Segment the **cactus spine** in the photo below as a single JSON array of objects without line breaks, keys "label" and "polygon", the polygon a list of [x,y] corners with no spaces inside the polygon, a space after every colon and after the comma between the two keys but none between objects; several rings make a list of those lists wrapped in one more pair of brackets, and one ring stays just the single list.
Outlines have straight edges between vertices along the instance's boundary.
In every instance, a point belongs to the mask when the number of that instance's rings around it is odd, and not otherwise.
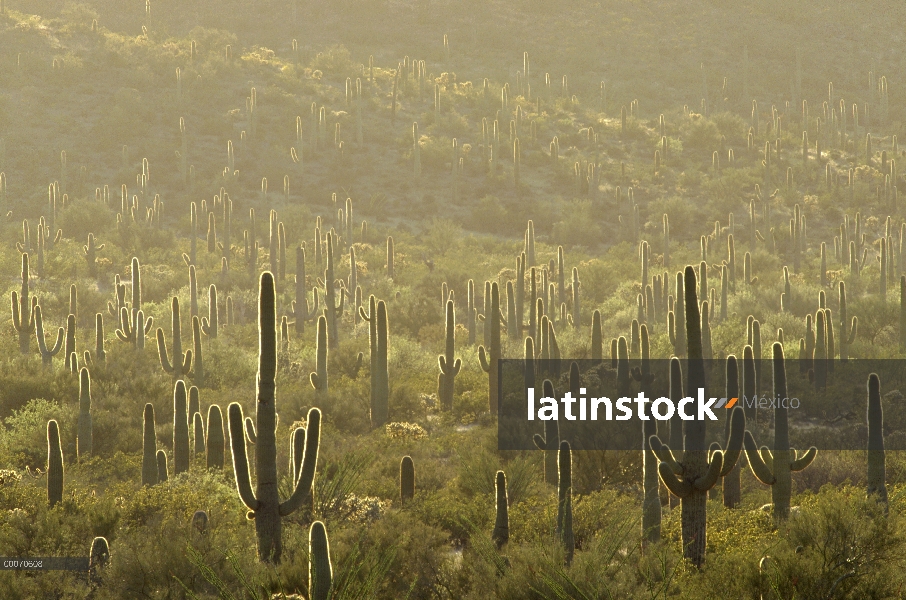
[{"label": "cactus spine", "polygon": [[300,507],[304,497],[309,496],[314,480],[320,434],[320,411],[313,407],[308,414],[308,427],[302,469],[289,498],[281,503],[278,495],[277,484],[275,431],[276,427],[275,380],[277,359],[276,328],[276,305],[274,276],[269,272],[263,272],[260,279],[259,306],[259,360],[257,384],[256,439],[256,465],[257,487],[253,493],[251,484],[244,432],[244,420],[241,405],[232,402],[228,408],[230,436],[234,470],[239,498],[250,511],[249,516],[255,520],[259,561],[278,563],[282,555],[281,517],[289,515]]},{"label": "cactus spine", "polygon": [[461,359],[455,358],[455,320],[454,301],[449,299],[446,304],[445,339],[445,352],[438,357],[438,361],[440,372],[438,376],[438,396],[442,410],[452,411],[455,379],[461,368]]}]

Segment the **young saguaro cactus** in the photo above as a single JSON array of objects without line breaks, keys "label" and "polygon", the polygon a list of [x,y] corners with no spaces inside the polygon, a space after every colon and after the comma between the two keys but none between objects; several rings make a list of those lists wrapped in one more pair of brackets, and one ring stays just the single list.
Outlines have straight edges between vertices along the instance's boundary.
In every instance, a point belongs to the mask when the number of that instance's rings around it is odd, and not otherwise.
[{"label": "young saguaro cactus", "polygon": [[63,456],[60,441],[60,434],[58,424],[56,420],[49,420],[47,426],[47,439],[48,447],[47,470],[47,493],[49,504],[52,508],[57,503],[62,501],[64,480],[64,469]]},{"label": "young saguaro cactus", "polygon": [[209,285],[208,306],[209,316],[202,318],[201,323],[204,334],[212,338],[217,338],[219,320],[218,316],[217,291],[215,284]]},{"label": "young saguaro cactus", "polygon": [[494,541],[498,551],[508,542],[509,536],[508,502],[507,483],[505,474],[503,470],[497,471],[495,479],[496,503],[496,515],[495,524],[492,534],[492,540]]},{"label": "young saguaro cactus", "polygon": [[88,369],[83,367],[80,371],[79,410],[76,451],[79,461],[83,456],[92,454],[92,426],[91,403],[90,378]]},{"label": "young saguaro cactus", "polygon": [[372,294],[369,299],[369,312],[365,312],[364,307],[359,308],[361,317],[370,323],[370,352],[371,388],[370,403],[371,423],[373,429],[385,425],[389,417],[389,382],[388,359],[388,326],[386,306],[384,300],[377,301]]},{"label": "young saguaro cactus", "polygon": [[329,600],[331,594],[333,573],[330,557],[329,542],[325,526],[322,521],[316,521],[311,525],[309,537],[309,600]]},{"label": "young saguaro cactus", "polygon": [[328,332],[327,319],[323,314],[318,320],[316,357],[317,355],[316,372],[310,373],[310,380],[312,387],[320,392],[326,392],[328,389]]},{"label": "young saguaro cactus", "polygon": [[138,349],[143,349],[145,336],[150,332],[153,325],[153,318],[145,319],[141,306],[142,302],[141,290],[140,267],[138,258],[133,257],[131,265],[132,285],[132,303],[129,311],[124,305],[120,311],[120,329],[116,330],[116,335],[121,341],[129,343]]},{"label": "young saguaro cactus", "polygon": [[[335,238],[332,232],[327,233],[327,262],[324,274],[323,285],[325,292],[326,314],[328,329],[328,341],[330,350],[339,348],[339,331],[338,322],[344,312],[345,302],[345,293],[337,294],[337,289],[335,284],[334,255]],[[336,299],[339,294],[339,303]]]},{"label": "young saguaro cactus", "polygon": [[13,291],[11,295],[11,307],[13,324],[18,333],[19,347],[21,353],[28,354],[30,350],[30,338],[35,329],[35,309],[37,305],[37,297],[32,297],[29,302],[29,257],[27,253],[22,253],[21,288],[20,293]]},{"label": "young saguaro cactus", "polygon": [[[741,450],[744,427],[743,414],[738,410],[734,410],[730,439],[725,453],[718,448],[706,449],[706,422],[702,420],[689,420],[684,422],[683,452],[682,461],[677,461],[669,447],[663,444],[656,435],[649,437],[650,448],[661,461],[658,467],[661,480],[672,493],[681,499],[682,521],[682,539],[685,557],[699,568],[703,565],[706,545],[707,493],[716,484],[722,473],[729,472],[735,463]],[[701,323],[697,298],[695,268],[687,265],[684,275],[685,308],[686,318],[685,324],[688,358],[687,396],[694,396],[699,388],[705,388],[705,367],[703,357]]]},{"label": "young saguaro cactus", "polygon": [[[766,446],[758,447],[752,434],[747,430],[745,434],[745,452],[753,474],[761,483],[771,486],[774,518],[778,522],[789,517],[792,488],[791,472],[801,471],[811,464],[818,452],[814,446],[801,455],[791,448],[789,442],[788,410],[781,402],[777,402],[774,411],[774,448],[770,451]],[[788,397],[783,347],[780,343],[774,343],[773,350],[774,397],[784,399]]]},{"label": "young saguaro cactus", "polygon": [[[536,433],[533,437],[533,441],[536,447],[544,452],[544,478],[545,482],[551,485],[557,485],[557,453],[560,443],[559,428],[559,424],[557,420],[552,419],[544,421],[544,436]],[[543,397],[548,398],[555,398],[555,394],[552,381],[545,379],[542,385]],[[530,347],[529,342],[530,338],[526,338],[526,346],[527,352]],[[528,362],[528,355],[526,359]]]},{"label": "young saguaro cactus", "polygon": [[438,357],[438,361],[440,372],[438,376],[438,396],[441,408],[446,411],[452,410],[455,378],[461,370],[461,359],[455,358],[455,320],[454,301],[449,299],[446,303],[445,342],[445,352]]},{"label": "young saguaro cactus", "polygon": [[155,416],[153,404],[147,403],[144,408],[143,417],[143,449],[142,472],[142,486],[155,485],[158,481],[158,470],[156,450]]},{"label": "young saguaro cactus", "polygon": [[403,506],[414,498],[415,490],[415,473],[414,464],[411,456],[405,456],[401,459],[400,468],[400,495],[401,505]]},{"label": "young saguaro cactus", "polygon": [[888,494],[886,486],[885,455],[885,450],[883,434],[883,409],[881,404],[880,381],[877,374],[870,373],[867,384],[867,425],[868,429],[867,492],[869,496],[876,495],[877,501],[886,505],[888,501]]},{"label": "young saguaro cactus", "polygon": [[87,244],[83,246],[83,250],[85,257],[86,263],[88,267],[89,275],[93,278],[97,278],[97,252],[101,251],[105,248],[105,244],[97,245],[93,233],[88,234]]},{"label": "young saguaro cactus", "polygon": [[558,456],[558,494],[557,533],[565,552],[565,561],[567,566],[571,563],[575,548],[575,538],[573,528],[572,501],[571,450],[569,442],[564,440],[560,444]]},{"label": "young saguaro cactus", "polygon": [[279,500],[276,461],[276,435],[275,381],[277,362],[276,305],[274,276],[268,271],[261,274],[259,289],[259,359],[257,383],[256,444],[255,452],[257,487],[252,489],[244,432],[244,417],[240,403],[231,403],[228,410],[230,438],[234,470],[239,498],[250,511],[248,516],[255,521],[259,561],[278,563],[282,555],[281,518],[294,512],[310,494],[314,480],[320,436],[320,410],[313,408],[308,412],[308,423],[302,469],[289,498],[283,502]]},{"label": "young saguaro cactus", "polygon": [[482,369],[488,374],[489,382],[489,406],[491,414],[495,415],[498,411],[498,382],[499,360],[501,356],[501,315],[499,305],[499,287],[496,281],[491,284],[491,300],[488,313],[485,317],[485,322],[490,321],[489,342],[487,351],[484,346],[479,346],[479,358]]},{"label": "young saguaro cactus", "polygon": [[182,348],[179,301],[175,295],[171,303],[171,320],[173,347],[173,362],[171,363],[166,347],[163,329],[159,327],[156,334],[160,363],[164,371],[170,374],[176,379],[181,379],[189,373],[192,363],[193,350],[188,350],[183,354]]},{"label": "young saguaro cactus", "polygon": [[57,337],[54,345],[49,349],[46,344],[45,335],[43,324],[42,311],[40,305],[36,305],[34,311],[35,331],[43,366],[47,368],[52,367],[52,360],[62,349],[65,331],[63,327],[58,327]]},{"label": "young saguaro cactus", "polygon": [[213,468],[222,469],[224,465],[225,439],[224,435],[222,411],[218,405],[212,404],[208,410],[206,438],[205,442],[206,462],[206,467],[209,469]]},{"label": "young saguaro cactus", "polygon": [[174,473],[178,474],[189,470],[190,460],[189,423],[186,386],[184,381],[180,380],[176,382],[174,393],[173,453]]}]

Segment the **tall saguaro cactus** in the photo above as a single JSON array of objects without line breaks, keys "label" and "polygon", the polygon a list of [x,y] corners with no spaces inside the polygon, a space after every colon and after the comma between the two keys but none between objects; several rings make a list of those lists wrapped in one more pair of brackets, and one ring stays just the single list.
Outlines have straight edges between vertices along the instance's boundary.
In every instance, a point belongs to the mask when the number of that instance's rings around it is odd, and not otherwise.
[{"label": "tall saguaro cactus", "polygon": [[52,347],[48,348],[46,344],[45,334],[43,325],[42,310],[40,305],[36,305],[34,311],[35,331],[43,366],[47,368],[52,367],[52,360],[62,349],[65,330],[59,326],[56,340]]},{"label": "tall saguaro cactus", "polygon": [[52,508],[57,503],[62,501],[64,479],[64,469],[63,456],[60,441],[60,434],[58,424],[56,420],[49,420],[47,426],[47,439],[48,447],[47,470],[47,493],[49,504]]},{"label": "tall saguaro cactus", "polygon": [[131,265],[132,287],[132,303],[129,311],[125,306],[121,307],[120,314],[121,328],[115,331],[117,336],[121,341],[129,343],[137,349],[143,349],[145,336],[150,332],[153,324],[153,318],[145,319],[141,306],[142,302],[140,271],[140,265],[137,257],[133,257]]},{"label": "tall saguaro cactus", "polygon": [[499,551],[508,541],[509,537],[508,501],[507,484],[505,473],[501,470],[496,473],[495,487],[496,495],[496,514],[495,525],[492,534],[492,539]]},{"label": "tall saguaro cactus", "polygon": [[234,402],[228,407],[229,429],[235,476],[239,498],[249,510],[249,518],[255,520],[259,561],[278,563],[282,555],[281,518],[294,512],[310,494],[314,480],[320,436],[320,410],[313,408],[308,412],[308,423],[302,468],[290,497],[281,503],[279,499],[276,460],[276,431],[275,380],[277,364],[276,305],[274,276],[268,271],[261,274],[259,289],[259,359],[257,383],[256,438],[255,452],[257,487],[252,490],[244,430],[244,418],[241,405]]},{"label": "tall saguaro cactus", "polygon": [[88,369],[83,367],[80,371],[79,410],[76,451],[79,461],[83,456],[92,454],[92,426],[91,403],[90,378]]},{"label": "tall saguaro cactus", "polygon": [[[778,522],[784,520],[789,516],[792,487],[791,473],[805,469],[815,458],[817,450],[814,446],[799,456],[789,443],[788,410],[782,402],[777,402],[774,411],[774,448],[770,451],[766,446],[758,447],[752,434],[747,430],[745,434],[745,452],[753,474],[761,483],[771,486],[774,518]],[[783,346],[776,342],[773,346],[773,354],[774,398],[788,399]]]},{"label": "tall saguaro cactus", "polygon": [[499,298],[499,287],[496,281],[491,284],[491,299],[489,309],[485,315],[485,321],[490,323],[488,349],[483,346],[479,346],[479,358],[482,369],[488,374],[489,384],[489,406],[491,414],[495,416],[498,411],[498,383],[499,361],[501,357],[501,318]]},{"label": "tall saguaro cactus", "polygon": [[13,291],[11,297],[11,307],[13,324],[18,333],[19,347],[21,353],[28,354],[30,349],[30,338],[35,329],[35,310],[37,306],[37,297],[32,297],[29,302],[29,258],[27,253],[22,253],[21,288],[20,293]]},{"label": "tall saguaro cactus", "polygon": [[371,415],[371,424],[373,428],[385,425],[389,417],[389,382],[388,359],[388,327],[386,305],[384,301],[377,301],[372,294],[369,299],[369,312],[364,312],[364,307],[360,307],[360,314],[362,318],[370,323]]},{"label": "tall saguaro cactus", "polygon": [[445,342],[445,353],[439,356],[438,360],[440,372],[438,376],[438,396],[441,408],[446,411],[452,410],[455,378],[461,370],[461,359],[454,358],[455,350],[455,320],[454,301],[449,299],[446,303]]},{"label": "tall saguaro cactus", "polygon": [[147,403],[144,408],[143,417],[143,449],[142,472],[142,486],[155,485],[158,481],[158,469],[156,452],[155,414],[153,404]]},{"label": "tall saguaro cactus", "polygon": [[175,295],[171,303],[171,335],[173,342],[173,360],[171,365],[165,343],[165,336],[162,328],[158,328],[156,334],[160,363],[164,371],[171,374],[177,380],[182,378],[189,373],[192,363],[192,350],[188,350],[183,354],[182,348],[179,301]]},{"label": "tall saguaro cactus", "polygon": [[212,404],[208,410],[206,437],[205,443],[206,459],[206,467],[209,469],[213,468],[222,469],[224,465],[225,439],[224,435],[222,411],[218,405]]},{"label": "tall saguaro cactus", "polygon": [[318,320],[316,357],[317,355],[316,372],[310,373],[310,381],[313,388],[321,392],[326,392],[328,389],[328,328],[326,316],[322,315]]},{"label": "tall saguaro cactus", "polygon": [[[676,460],[669,447],[663,444],[656,435],[649,437],[650,448],[660,460],[658,469],[661,480],[670,491],[681,499],[682,540],[685,557],[699,568],[703,565],[706,545],[707,504],[707,493],[716,483],[724,470],[729,471],[735,463],[741,450],[744,425],[739,419],[742,415],[740,411],[734,410],[735,414],[730,439],[725,453],[719,449],[706,449],[706,422],[702,420],[688,420],[684,421],[683,454],[681,462]],[[688,360],[687,396],[696,396],[698,388],[705,388],[705,367],[703,357],[701,324],[697,295],[695,269],[691,266],[686,266],[683,279],[686,344]]]},{"label": "tall saguaro cactus", "polygon": [[573,528],[572,502],[571,449],[569,442],[564,440],[560,444],[558,456],[558,496],[557,533],[565,552],[565,561],[567,565],[571,563],[575,548],[575,540]]},{"label": "tall saguaro cactus", "polygon": [[867,387],[868,401],[867,410],[868,441],[867,476],[867,495],[876,495],[877,500],[886,505],[888,501],[888,494],[886,484],[885,453],[883,434],[883,409],[881,404],[880,381],[877,374],[873,373],[868,377]]},{"label": "tall saguaro cactus", "polygon": [[174,474],[178,474],[189,470],[190,458],[189,421],[186,386],[184,381],[180,380],[176,382],[174,393],[173,451]]}]

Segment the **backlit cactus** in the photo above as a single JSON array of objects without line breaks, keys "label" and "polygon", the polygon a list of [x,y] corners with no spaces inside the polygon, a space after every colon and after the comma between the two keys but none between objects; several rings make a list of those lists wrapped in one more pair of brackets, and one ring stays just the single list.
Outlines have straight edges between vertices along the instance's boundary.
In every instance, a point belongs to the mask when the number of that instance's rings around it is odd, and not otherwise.
[{"label": "backlit cactus", "polygon": [[192,350],[188,350],[183,354],[182,348],[179,301],[177,297],[173,296],[171,304],[171,336],[173,343],[173,358],[172,365],[166,347],[164,331],[159,327],[156,334],[160,364],[164,371],[170,374],[176,379],[181,379],[189,373],[192,363]]},{"label": "backlit cactus", "polygon": [[257,383],[256,440],[255,452],[257,487],[253,492],[244,434],[244,420],[242,408],[238,403],[231,403],[228,410],[230,438],[235,476],[239,497],[249,511],[249,517],[255,521],[259,561],[279,563],[282,553],[282,518],[300,508],[304,499],[309,496],[314,481],[320,435],[320,412],[316,407],[309,411],[307,421],[308,425],[302,469],[298,479],[294,482],[292,494],[287,500],[280,502],[277,489],[275,380],[277,363],[275,281],[271,272],[263,272],[260,279],[259,290],[259,358]]},{"label": "backlit cactus", "polygon": [[405,506],[407,502],[411,501],[414,497],[415,491],[415,473],[414,464],[411,456],[405,456],[401,459],[400,466],[399,485],[401,506]]},{"label": "backlit cactus", "polygon": [[327,319],[323,314],[318,321],[317,344],[316,348],[317,364],[316,371],[310,374],[310,380],[312,387],[320,392],[326,392],[328,388],[328,332]]},{"label": "backlit cactus", "polygon": [[885,452],[883,425],[883,409],[881,404],[880,381],[876,373],[869,374],[867,385],[867,425],[868,429],[867,460],[867,495],[875,495],[878,501],[887,504],[888,498],[886,483]]},{"label": "backlit cactus", "polygon": [[[766,446],[758,447],[752,434],[747,430],[745,434],[745,452],[753,474],[761,483],[771,486],[774,518],[778,522],[787,519],[790,513],[790,502],[792,490],[791,472],[803,470],[812,463],[817,453],[817,449],[813,447],[801,455],[791,448],[789,442],[788,411],[783,402],[777,402],[774,411],[774,436],[773,449],[769,450]],[[774,397],[784,399],[788,397],[783,348],[781,344],[775,342],[773,350]]]},{"label": "backlit cactus", "polygon": [[52,507],[56,504],[62,501],[64,482],[64,467],[62,450],[60,440],[60,433],[58,424],[56,420],[49,420],[47,426],[47,494],[49,505]]},{"label": "backlit cactus", "polygon": [[21,258],[22,262],[21,277],[21,289],[19,293],[13,291],[11,295],[11,307],[13,324],[18,333],[19,348],[21,353],[28,354],[30,350],[30,338],[35,329],[35,310],[38,300],[33,296],[29,302],[29,258],[27,253],[23,253]]},{"label": "backlit cactus", "polygon": [[330,556],[329,542],[324,522],[316,521],[310,526],[309,543],[309,600],[330,600],[333,578],[333,571]]},{"label": "backlit cactus", "polygon": [[370,412],[372,429],[385,425],[389,418],[389,382],[388,359],[388,329],[386,303],[382,300],[378,302],[372,294],[369,299],[369,312],[365,312],[364,307],[360,309],[360,316],[370,324],[370,353],[371,391]]},{"label": "backlit cactus", "polygon": [[79,405],[79,409],[76,452],[79,460],[92,453],[92,428],[90,378],[88,368],[82,368],[80,372]]},{"label": "backlit cactus", "polygon": [[440,372],[438,376],[438,397],[442,410],[451,411],[453,406],[454,387],[455,379],[461,369],[462,361],[455,357],[455,313],[453,300],[447,300],[446,305],[445,334],[445,352],[438,357],[438,361]]}]

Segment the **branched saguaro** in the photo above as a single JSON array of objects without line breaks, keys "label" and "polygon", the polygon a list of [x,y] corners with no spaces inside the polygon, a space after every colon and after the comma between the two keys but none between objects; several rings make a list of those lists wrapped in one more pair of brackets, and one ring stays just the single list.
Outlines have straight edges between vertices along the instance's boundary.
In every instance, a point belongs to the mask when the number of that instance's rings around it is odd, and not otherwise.
[{"label": "branched saguaro", "polygon": [[255,521],[259,561],[278,563],[282,554],[281,519],[301,507],[303,500],[309,496],[314,481],[320,435],[320,410],[313,408],[308,412],[306,441],[301,472],[294,484],[291,496],[283,502],[279,500],[276,461],[276,434],[275,380],[277,364],[276,304],[274,276],[268,271],[261,274],[259,289],[259,359],[257,383],[256,440],[255,452],[257,487],[252,490],[244,431],[244,418],[241,405],[234,402],[228,407],[229,429],[234,470],[239,497],[249,510],[248,517]]}]

